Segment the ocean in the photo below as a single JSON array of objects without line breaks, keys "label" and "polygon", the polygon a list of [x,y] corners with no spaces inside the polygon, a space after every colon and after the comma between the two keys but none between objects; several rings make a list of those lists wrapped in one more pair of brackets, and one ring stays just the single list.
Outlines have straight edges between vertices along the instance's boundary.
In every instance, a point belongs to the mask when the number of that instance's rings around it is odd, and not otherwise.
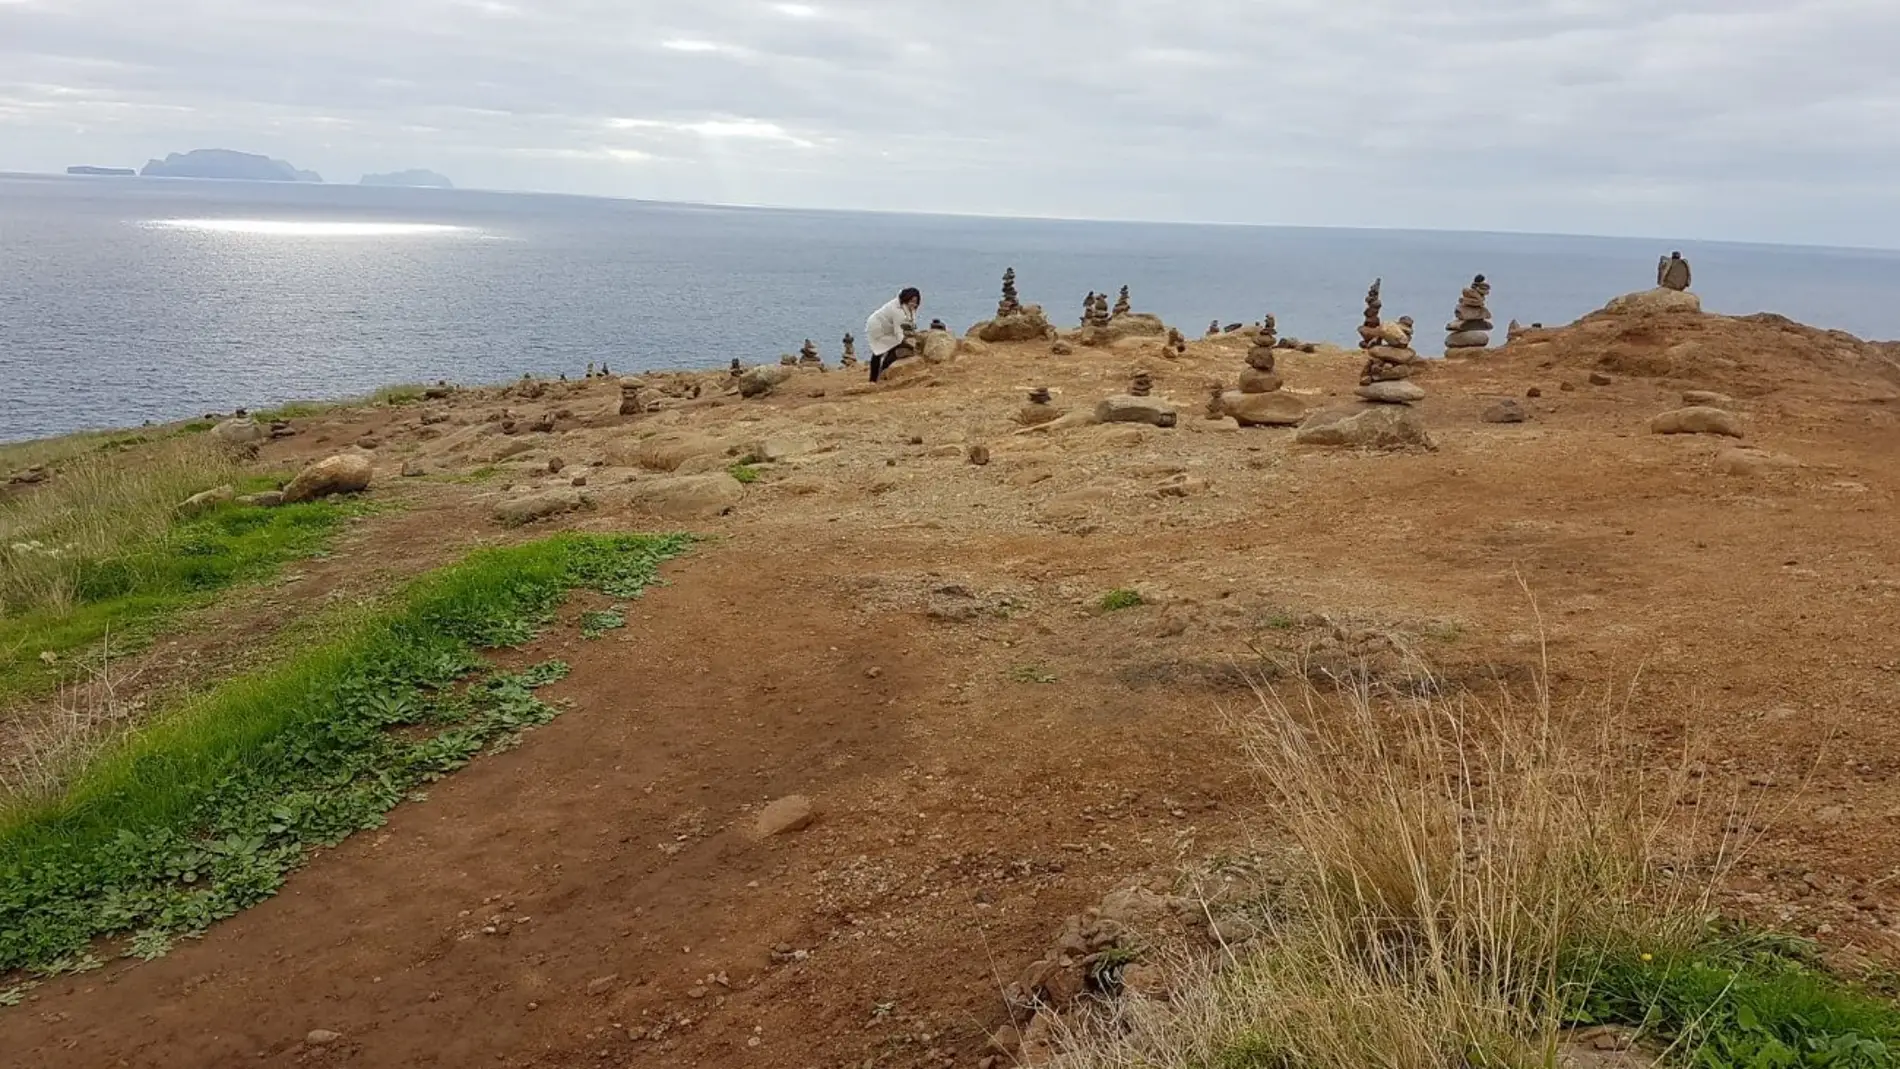
[{"label": "ocean", "polygon": [[1351,343],[1369,283],[1382,276],[1387,318],[1413,315],[1428,353],[1470,277],[1487,274],[1498,323],[1568,322],[1621,293],[1653,286],[1657,257],[1678,248],[1692,260],[1705,308],[1731,314],[1766,311],[1872,338],[1900,338],[1900,251],[1484,233],[1171,225],[725,208],[549,195],[151,179],[0,176],[0,441],[359,394],[396,382],[498,382],[526,374],[579,376],[591,361],[625,372],[773,361],[811,338],[834,363],[843,337],[906,284],[925,292],[922,321],[940,317],[957,332],[993,313],[1004,267],[1015,266],[1023,300],[1043,304],[1058,326],[1079,322],[1084,293],[1131,287],[1135,309],[1159,314],[1193,338],[1213,320],[1236,323],[1275,313],[1283,336]]}]

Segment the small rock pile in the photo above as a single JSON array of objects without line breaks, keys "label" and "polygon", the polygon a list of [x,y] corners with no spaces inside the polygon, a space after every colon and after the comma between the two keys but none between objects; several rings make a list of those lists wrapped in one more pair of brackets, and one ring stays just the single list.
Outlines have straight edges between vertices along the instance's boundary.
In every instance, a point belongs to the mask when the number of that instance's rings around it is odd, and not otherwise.
[{"label": "small rock pile", "polygon": [[1282,393],[1283,380],[1276,374],[1277,325],[1274,315],[1264,317],[1246,357],[1247,367],[1241,371],[1238,392],[1223,394],[1222,413],[1233,418],[1243,426],[1290,426],[1298,424],[1305,416],[1305,406],[1298,398]]},{"label": "small rock pile", "polygon": [[1148,397],[1152,394],[1153,384],[1151,375],[1146,369],[1135,373],[1131,381],[1130,390],[1130,395],[1135,397],[1144,398]]},{"label": "small rock pile", "polygon": [[1417,371],[1417,353],[1411,348],[1412,322],[1409,317],[1403,317],[1395,324],[1384,324],[1381,320],[1380,281],[1375,281],[1367,296],[1365,323],[1360,329],[1361,343],[1369,358],[1362,372],[1357,397],[1378,403],[1408,405],[1424,398],[1424,390],[1408,381]]},{"label": "small rock pile", "polygon": [[1187,342],[1180,329],[1169,327],[1166,348],[1166,355],[1172,359],[1178,359],[1186,355],[1187,349]]},{"label": "small rock pile", "polygon": [[622,379],[620,385],[620,394],[619,415],[624,416],[638,415],[644,411],[644,405],[639,396],[640,390],[644,383],[637,379]]},{"label": "small rock pile", "polygon": [[1061,416],[1061,412],[1052,405],[1052,392],[1045,386],[1038,386],[1029,392],[1027,405],[1018,412],[1018,422],[1027,427],[1039,426],[1053,421]]},{"label": "small rock pile", "polygon": [[797,366],[804,368],[814,368],[822,370],[824,366],[821,355],[813,341],[807,337],[800,350],[797,362]]},{"label": "small rock pile", "polygon": [[847,333],[842,340],[843,349],[841,359],[841,365],[847,369],[858,367],[858,361],[855,351],[855,339],[853,334]]},{"label": "small rock pile", "polygon": [[1206,333],[1206,336],[1210,337],[1215,336],[1221,333],[1221,326],[1218,319],[1211,321]]},{"label": "small rock pile", "polygon": [[1482,350],[1490,345],[1490,333],[1494,327],[1487,304],[1491,287],[1483,274],[1475,276],[1471,285],[1463,290],[1452,320],[1447,327],[1448,335],[1445,344],[1447,355],[1463,350]]},{"label": "small rock pile", "polygon": [[733,358],[730,363],[728,374],[732,378],[739,378],[746,372],[741,362],[738,358]]},{"label": "small rock pile", "polygon": [[1119,295],[1112,311],[1112,316],[1123,316],[1129,314],[1132,310],[1129,287],[1124,284],[1120,289]]},{"label": "small rock pile", "polygon": [[1110,321],[1111,315],[1108,299],[1105,294],[1096,294],[1092,292],[1088,299],[1083,321],[1085,326],[1090,326],[1100,328],[1106,327]]},{"label": "small rock pile", "polygon": [[1005,270],[1002,281],[1002,294],[995,317],[999,319],[1021,314],[1022,310],[1017,289],[1015,268],[1011,266]]}]

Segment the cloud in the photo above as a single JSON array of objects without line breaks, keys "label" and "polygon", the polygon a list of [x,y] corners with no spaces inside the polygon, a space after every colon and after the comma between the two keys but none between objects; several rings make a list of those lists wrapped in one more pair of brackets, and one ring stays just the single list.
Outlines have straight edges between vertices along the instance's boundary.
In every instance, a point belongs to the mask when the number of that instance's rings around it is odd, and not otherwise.
[{"label": "cloud", "polygon": [[1900,116],[1900,7],[1889,0],[1256,0],[1120,0],[1116,3],[888,0],[701,0],[693,5],[647,0],[0,0],[0,168],[57,169],[73,162],[128,162],[208,143],[265,152],[332,175],[422,165],[449,172],[463,185],[816,206],[1308,224],[1524,229],[1900,245],[1900,188],[1882,179],[1900,166],[1900,141],[1886,135]]}]

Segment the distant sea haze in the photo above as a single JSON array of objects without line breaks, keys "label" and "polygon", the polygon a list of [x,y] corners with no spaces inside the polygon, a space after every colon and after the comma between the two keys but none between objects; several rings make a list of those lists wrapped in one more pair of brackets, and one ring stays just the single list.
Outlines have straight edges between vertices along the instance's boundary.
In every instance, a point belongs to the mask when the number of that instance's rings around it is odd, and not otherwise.
[{"label": "distant sea haze", "polygon": [[553,196],[421,189],[95,177],[0,178],[0,367],[11,387],[0,413],[0,441],[166,420],[295,400],[360,395],[392,382],[498,382],[530,374],[578,376],[591,361],[623,372],[773,361],[811,338],[832,363],[846,331],[862,336],[865,316],[907,284],[924,290],[923,321],[941,317],[956,331],[993,314],[1004,267],[1016,267],[1022,296],[1063,326],[1079,321],[1084,294],[1130,286],[1134,305],[1198,337],[1210,322],[1251,322],[1273,312],[1284,336],[1352,344],[1368,284],[1383,277],[1386,318],[1414,317],[1422,350],[1434,352],[1463,285],[1486,273],[1497,323],[1569,322],[1622,293],[1653,286],[1658,257],[1678,248],[1695,263],[1695,288],[1711,312],[1770,312],[1871,338],[1900,338],[1900,252],[1506,234],[1131,224],[738,209]]}]

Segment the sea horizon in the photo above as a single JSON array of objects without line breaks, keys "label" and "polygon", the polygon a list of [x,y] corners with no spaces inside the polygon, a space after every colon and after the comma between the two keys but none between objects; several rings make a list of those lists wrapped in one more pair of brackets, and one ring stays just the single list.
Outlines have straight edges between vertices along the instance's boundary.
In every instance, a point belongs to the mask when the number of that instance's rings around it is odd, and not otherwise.
[{"label": "sea horizon", "polygon": [[1131,287],[1134,304],[1197,338],[1210,324],[1250,323],[1274,313],[1284,336],[1352,346],[1369,284],[1383,278],[1386,318],[1414,317],[1421,353],[1437,354],[1458,292],[1481,272],[1492,281],[1497,344],[1509,322],[1567,324],[1621,294],[1654,286],[1656,258],[1678,248],[1691,258],[1706,309],[1725,314],[1767,312],[1876,340],[1900,337],[1900,311],[1886,297],[1900,286],[1900,250],[1486,231],[1055,219],[651,201],[580,194],[193,179],[0,174],[0,370],[19,386],[0,416],[0,441],[368,394],[380,386],[413,382],[501,382],[526,374],[578,377],[589,363],[631,373],[773,362],[811,338],[835,365],[845,332],[862,335],[866,316],[907,284],[926,292],[922,323],[941,317],[956,334],[994,313],[1003,269],[1016,268],[1023,301],[1042,305],[1059,328],[1079,323],[1083,294]]}]

